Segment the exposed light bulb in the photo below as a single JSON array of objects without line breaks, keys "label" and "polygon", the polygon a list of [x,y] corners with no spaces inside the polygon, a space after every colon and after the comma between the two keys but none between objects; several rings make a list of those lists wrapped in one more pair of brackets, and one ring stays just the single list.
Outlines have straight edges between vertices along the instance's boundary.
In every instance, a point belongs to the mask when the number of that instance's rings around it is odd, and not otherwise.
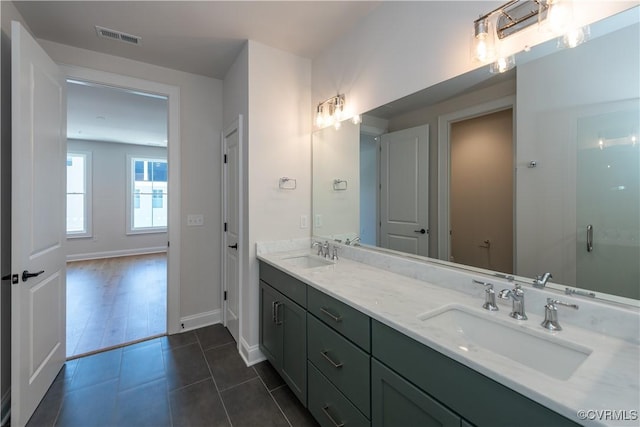
[{"label": "exposed light bulb", "polygon": [[361,115],[357,114],[353,116],[351,120],[353,124],[357,125],[361,123],[362,121]]},{"label": "exposed light bulb", "polygon": [[476,60],[485,63],[493,60],[495,54],[494,45],[494,39],[492,30],[488,17],[482,20],[474,22],[474,29],[471,56]]},{"label": "exposed light bulb", "polygon": [[558,39],[558,47],[563,48],[574,48],[578,46],[588,40],[590,33],[589,26],[572,29],[566,32],[563,36]]},{"label": "exposed light bulb", "polygon": [[334,128],[337,130],[339,130],[340,129],[342,124],[341,125],[341,121],[337,120],[336,120],[334,124]]},{"label": "exposed light bulb", "polygon": [[549,2],[549,8],[547,13],[546,22],[547,28],[554,33],[563,33],[567,25],[572,21],[572,2],[569,0],[554,0]]},{"label": "exposed light bulb", "polygon": [[598,142],[598,145],[601,151],[602,150],[604,149],[604,142],[602,138],[600,138]]},{"label": "exposed light bulb", "polygon": [[500,57],[494,62],[490,66],[490,72],[495,74],[499,73],[503,73],[511,69],[515,66],[515,57],[512,55]]}]

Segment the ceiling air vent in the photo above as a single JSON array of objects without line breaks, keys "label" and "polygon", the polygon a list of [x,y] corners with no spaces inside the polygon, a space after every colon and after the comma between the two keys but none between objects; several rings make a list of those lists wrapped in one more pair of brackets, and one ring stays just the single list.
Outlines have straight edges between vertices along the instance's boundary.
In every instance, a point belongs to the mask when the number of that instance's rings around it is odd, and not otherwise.
[{"label": "ceiling air vent", "polygon": [[100,37],[123,42],[130,44],[137,45],[141,44],[141,37],[102,27],[98,26],[95,26],[97,34]]}]

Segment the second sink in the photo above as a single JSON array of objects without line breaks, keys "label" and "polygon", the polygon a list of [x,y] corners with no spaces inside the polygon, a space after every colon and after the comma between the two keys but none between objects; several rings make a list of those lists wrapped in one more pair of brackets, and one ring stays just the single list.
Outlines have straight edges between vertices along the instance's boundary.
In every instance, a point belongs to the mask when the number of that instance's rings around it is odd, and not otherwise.
[{"label": "second sink", "polygon": [[501,321],[486,315],[482,315],[462,306],[452,305],[436,311],[418,315],[419,319],[440,330],[443,334],[434,334],[435,340],[446,346],[466,352],[472,352],[478,349],[482,349],[502,356],[557,379],[567,380],[591,354],[590,349],[547,335],[543,332],[539,333],[523,328],[516,324],[509,324],[507,319]]}]

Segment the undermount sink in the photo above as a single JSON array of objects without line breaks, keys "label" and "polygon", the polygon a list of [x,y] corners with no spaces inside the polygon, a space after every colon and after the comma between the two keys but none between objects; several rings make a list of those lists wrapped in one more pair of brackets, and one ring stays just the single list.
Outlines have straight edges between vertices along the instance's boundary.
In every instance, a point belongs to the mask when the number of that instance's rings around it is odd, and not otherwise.
[{"label": "undermount sink", "polygon": [[302,255],[285,258],[282,260],[291,266],[292,266],[306,269],[327,266],[335,264],[333,261],[313,255],[306,255]]},{"label": "undermount sink", "polygon": [[593,350],[560,339],[554,336],[545,336],[546,332],[542,330],[538,333],[521,327],[516,324],[509,324],[510,319],[506,318],[502,321],[491,318],[491,314],[478,313],[461,306],[448,306],[440,310],[419,315],[418,318],[432,327],[441,330],[444,334],[436,334],[434,339],[446,346],[453,346],[459,350],[470,353],[481,350],[492,352],[502,356],[559,380],[567,380],[589,356]]}]

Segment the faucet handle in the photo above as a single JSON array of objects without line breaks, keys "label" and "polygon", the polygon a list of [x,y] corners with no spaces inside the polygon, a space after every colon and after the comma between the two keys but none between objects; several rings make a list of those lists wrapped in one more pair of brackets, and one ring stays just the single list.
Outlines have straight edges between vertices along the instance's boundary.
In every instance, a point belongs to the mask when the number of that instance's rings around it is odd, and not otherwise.
[{"label": "faucet handle", "polygon": [[553,306],[558,305],[575,309],[579,309],[579,307],[577,304],[573,304],[565,302],[555,299],[551,298],[547,298],[547,305]]},{"label": "faucet handle", "polygon": [[485,301],[482,307],[487,310],[492,311],[498,311],[499,309],[496,304],[495,295],[495,291],[492,283],[485,282],[474,279],[472,279],[472,283],[473,283],[485,286]]},{"label": "faucet handle", "polygon": [[579,309],[579,306],[575,304],[572,304],[551,298],[547,298],[547,303],[545,306],[545,318],[541,325],[542,327],[551,331],[561,331],[562,329],[558,321],[557,309],[557,305],[559,305],[575,309]]}]

